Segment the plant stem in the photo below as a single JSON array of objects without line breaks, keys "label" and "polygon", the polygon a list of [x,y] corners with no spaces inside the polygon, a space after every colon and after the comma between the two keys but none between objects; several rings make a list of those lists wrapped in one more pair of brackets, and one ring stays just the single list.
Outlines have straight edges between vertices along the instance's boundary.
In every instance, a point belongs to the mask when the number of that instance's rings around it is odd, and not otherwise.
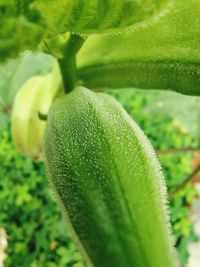
[{"label": "plant stem", "polygon": [[175,194],[176,194],[188,184],[192,179],[200,170],[200,164],[199,164],[186,179],[180,184],[176,187],[175,188],[169,195],[169,200],[171,200]]},{"label": "plant stem", "polygon": [[75,34],[71,34],[65,46],[63,53],[63,57],[59,59],[58,60],[63,80],[64,88],[66,93],[71,91],[74,88],[77,81],[76,68],[76,55],[82,46],[85,40],[80,36]]}]

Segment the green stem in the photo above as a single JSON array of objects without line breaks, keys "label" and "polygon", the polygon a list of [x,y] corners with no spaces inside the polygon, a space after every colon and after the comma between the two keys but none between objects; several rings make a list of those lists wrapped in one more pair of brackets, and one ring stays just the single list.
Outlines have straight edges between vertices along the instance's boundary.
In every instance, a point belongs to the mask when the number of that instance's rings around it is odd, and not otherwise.
[{"label": "green stem", "polygon": [[63,57],[60,59],[58,61],[63,79],[64,86],[65,90],[66,93],[71,91],[74,88],[77,81],[76,68],[76,55],[82,46],[85,40],[80,36],[79,35],[71,34],[65,46],[63,53]]}]

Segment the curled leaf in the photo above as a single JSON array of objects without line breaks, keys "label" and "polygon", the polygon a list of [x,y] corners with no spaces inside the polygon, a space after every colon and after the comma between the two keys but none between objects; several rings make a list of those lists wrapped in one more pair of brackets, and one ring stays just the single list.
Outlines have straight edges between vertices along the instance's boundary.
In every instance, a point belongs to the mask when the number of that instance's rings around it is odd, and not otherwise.
[{"label": "curled leaf", "polygon": [[86,86],[95,89],[103,87],[114,88],[119,88],[134,87],[144,89],[153,89],[174,90],[181,93],[191,95],[200,95],[200,15],[200,1],[192,0],[173,0],[163,12],[158,16],[137,26],[132,26],[120,36],[116,35],[110,36],[102,35],[89,37],[88,40],[80,51],[78,58],[79,74],[80,78]]}]

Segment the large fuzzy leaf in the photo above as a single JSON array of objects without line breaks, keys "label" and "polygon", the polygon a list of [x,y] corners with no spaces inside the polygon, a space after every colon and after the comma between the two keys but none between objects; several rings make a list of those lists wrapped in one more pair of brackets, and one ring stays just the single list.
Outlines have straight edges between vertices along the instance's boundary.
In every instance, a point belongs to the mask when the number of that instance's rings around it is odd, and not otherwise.
[{"label": "large fuzzy leaf", "polygon": [[144,0],[140,1],[136,0],[75,0],[56,0],[58,1],[50,0],[46,1],[40,0],[36,0],[36,6],[44,19],[52,29],[56,32],[58,31],[63,32],[68,31],[80,33],[97,33],[116,30],[117,32],[121,29],[125,27],[144,20],[159,12],[165,5],[169,0]]},{"label": "large fuzzy leaf", "polygon": [[[93,33],[97,33],[122,29],[127,26],[145,20],[159,12],[165,5],[168,0],[144,0],[140,1],[136,0],[66,0],[45,0],[0,0],[0,23],[1,27],[0,32],[0,61],[3,61],[9,57],[14,57],[22,51],[26,49],[37,50],[39,45],[45,40],[50,39],[56,40],[59,34],[65,33],[67,31],[86,34]],[[54,40],[53,44],[52,51],[58,45]]]},{"label": "large fuzzy leaf", "polygon": [[200,1],[196,0],[173,0],[163,12],[160,16],[136,26],[129,27],[123,34],[110,36],[103,35],[90,37],[80,52],[78,59],[79,71],[79,76],[87,86],[93,89],[103,87],[116,88],[133,87],[149,89],[171,89],[185,94],[200,95],[200,5]]}]

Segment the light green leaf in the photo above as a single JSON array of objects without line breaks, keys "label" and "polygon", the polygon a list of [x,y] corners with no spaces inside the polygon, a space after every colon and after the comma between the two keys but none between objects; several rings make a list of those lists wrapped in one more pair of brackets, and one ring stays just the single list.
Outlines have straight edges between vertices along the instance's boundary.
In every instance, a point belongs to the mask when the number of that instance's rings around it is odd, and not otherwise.
[{"label": "light green leaf", "polygon": [[196,0],[173,0],[166,10],[159,16],[148,21],[135,26],[130,27],[123,34],[110,36],[103,35],[95,36],[91,36],[80,51],[78,58],[79,76],[83,81],[86,86],[95,89],[103,87],[116,88],[132,87],[148,89],[171,89],[181,93],[195,95],[200,95],[200,15],[200,1]]},{"label": "light green leaf", "polygon": [[[79,33],[96,33],[112,31],[115,29],[118,33],[122,28],[147,19],[160,11],[166,4],[169,0],[144,0],[140,1],[136,0],[75,0],[56,0],[58,1],[50,0],[45,1],[41,0],[36,0],[34,6],[40,13],[43,19],[54,32],[65,32],[67,31]],[[54,14],[51,17],[50,14]]]},{"label": "light green leaf", "polygon": [[[116,5],[116,0],[56,0],[58,1],[50,0],[1,0],[0,5],[0,23],[1,27],[0,32],[0,61],[4,61],[8,58],[17,56],[22,51],[28,49],[34,51],[40,49],[45,39],[46,40],[57,40],[58,36],[59,35],[68,31],[72,32],[88,34],[91,33],[101,33],[99,32],[118,30],[141,21],[145,20],[159,12],[169,0],[144,0],[140,1],[136,0],[118,0]],[[53,49],[59,45],[54,41]]]}]

